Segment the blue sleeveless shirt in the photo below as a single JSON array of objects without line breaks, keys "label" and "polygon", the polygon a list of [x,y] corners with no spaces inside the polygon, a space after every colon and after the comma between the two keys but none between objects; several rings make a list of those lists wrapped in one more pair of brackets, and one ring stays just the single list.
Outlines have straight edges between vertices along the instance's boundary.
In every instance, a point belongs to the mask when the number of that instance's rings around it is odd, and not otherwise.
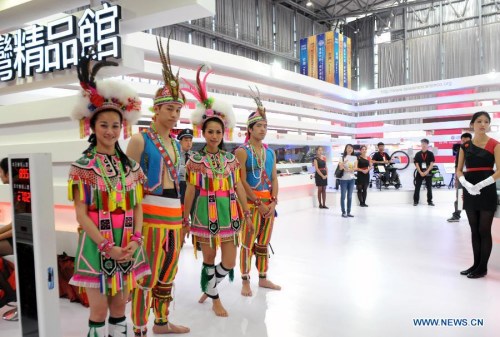
[{"label": "blue sleeveless shirt", "polygon": [[[247,154],[247,158],[245,166],[246,168],[246,180],[252,189],[261,191],[264,190],[271,190],[271,186],[266,183],[264,179],[261,180],[260,169],[257,164],[257,159],[253,155],[251,150],[249,144],[244,144],[242,147],[244,148]],[[275,154],[273,150],[269,148],[264,147],[265,151],[265,164],[264,168],[270,182],[272,182],[272,178],[273,169],[275,162]]]},{"label": "blue sleeveless shirt", "polygon": [[[141,132],[145,143],[144,150],[141,156],[140,166],[147,177],[146,189],[147,193],[157,195],[163,195],[163,181],[162,181],[164,160],[160,152],[154,143],[149,137],[147,132]],[[175,144],[180,154],[180,143],[175,139]],[[180,161],[178,157],[175,168],[179,173],[179,165]],[[171,175],[166,169],[169,176]]]}]

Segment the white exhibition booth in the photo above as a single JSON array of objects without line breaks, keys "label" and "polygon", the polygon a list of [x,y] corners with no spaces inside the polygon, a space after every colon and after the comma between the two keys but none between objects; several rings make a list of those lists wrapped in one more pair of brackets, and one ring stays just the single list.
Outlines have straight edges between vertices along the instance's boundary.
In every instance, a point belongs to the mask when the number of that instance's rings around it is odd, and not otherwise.
[{"label": "white exhibition booth", "polygon": [[[369,151],[374,152],[373,144],[382,141],[388,144],[389,151],[413,149],[424,135],[432,142],[458,142],[460,134],[434,135],[434,130],[465,130],[468,126],[467,120],[422,122],[428,118],[464,116],[482,109],[492,113],[498,112],[496,99],[500,96],[500,74],[490,74],[357,92],[246,58],[172,40],[169,45],[173,65],[181,68],[180,76],[191,81],[195,79],[195,69],[201,64],[209,64],[216,73],[207,80],[214,97],[224,98],[235,106],[238,127],[244,126],[249,112],[256,108],[249,94],[249,85],[258,85],[268,112],[270,130],[266,141],[271,144],[313,148],[318,145],[327,148],[329,170],[332,178],[338,149],[349,143],[370,145]],[[79,124],[69,118],[79,88],[74,68],[0,83],[0,158],[12,153],[27,153],[50,152],[53,160],[55,219],[55,225],[58,232],[57,251],[73,252],[77,227],[72,204],[67,201],[67,176],[69,166],[87,146],[87,140],[79,140]],[[120,66],[102,72],[108,76],[120,77],[136,88],[143,100],[143,125],[153,116],[149,110],[155,90],[160,86],[161,68],[157,51],[155,36],[141,32],[157,27],[213,15],[215,11],[214,0],[153,0],[150,7],[142,6],[140,0],[116,1],[122,9]],[[47,1],[42,11],[29,2],[12,11],[7,21],[5,11],[0,12],[0,34],[12,31],[30,22],[45,23],[68,14],[54,14],[89,3],[75,0],[62,2],[53,0]],[[314,181],[308,173],[280,176],[280,206],[299,210],[313,205],[315,192]],[[5,223],[10,216],[10,187],[0,185],[0,223]],[[436,104],[473,103],[472,107],[436,110]],[[189,126],[190,109],[182,109],[180,128]],[[474,92],[458,95],[438,97],[440,93],[473,88]],[[282,165],[281,170],[296,166],[310,166],[310,162]],[[382,138],[358,139],[367,134],[383,134]],[[236,142],[244,140],[243,132],[236,130]],[[439,150],[439,156],[451,156],[451,150]],[[403,120],[411,120],[415,123],[399,124]]]}]

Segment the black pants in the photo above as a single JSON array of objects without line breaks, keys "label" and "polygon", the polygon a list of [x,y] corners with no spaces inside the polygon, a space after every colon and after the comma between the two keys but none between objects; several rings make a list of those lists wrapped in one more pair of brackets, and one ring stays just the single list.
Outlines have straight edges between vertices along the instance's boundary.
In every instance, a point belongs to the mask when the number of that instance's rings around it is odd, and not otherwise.
[{"label": "black pants", "polygon": [[427,176],[423,177],[419,174],[417,172],[416,181],[414,195],[414,203],[418,203],[419,202],[420,192],[421,186],[423,181],[425,180],[426,187],[427,191],[427,202],[430,203],[432,202],[432,175],[428,174]]},{"label": "black pants", "polygon": [[454,204],[455,211],[453,213],[453,217],[458,218],[462,217],[461,216],[461,209],[458,209],[458,201],[459,195],[458,190],[463,187],[461,185],[458,181],[457,183],[458,183],[457,187],[458,186],[455,190],[456,190],[456,198]]},{"label": "black pants", "polygon": [[396,168],[388,166],[385,167],[386,172],[383,175],[383,182],[387,184],[391,183],[392,182],[393,184],[396,176]]}]

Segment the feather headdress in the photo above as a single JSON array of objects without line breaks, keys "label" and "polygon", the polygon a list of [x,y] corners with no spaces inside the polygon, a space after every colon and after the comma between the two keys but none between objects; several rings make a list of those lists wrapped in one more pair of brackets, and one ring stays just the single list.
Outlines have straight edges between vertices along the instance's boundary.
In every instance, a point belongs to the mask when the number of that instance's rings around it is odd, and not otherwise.
[{"label": "feather headdress", "polygon": [[191,115],[191,121],[193,125],[195,137],[199,137],[201,134],[201,130],[204,123],[209,119],[216,118],[222,121],[224,128],[225,137],[228,141],[232,139],[232,132],[235,125],[235,118],[232,105],[221,100],[208,97],[208,94],[206,84],[207,78],[213,71],[209,69],[201,80],[201,73],[205,66],[203,65],[198,68],[196,76],[196,85],[191,84],[191,83],[183,78],[183,81],[189,86],[181,90],[191,93],[196,98],[197,102],[196,108]]},{"label": "feather headdress", "polygon": [[[262,103],[260,96],[260,92],[257,86],[256,85],[255,89],[255,91],[250,87],[251,96],[254,100],[257,106],[257,110],[251,113],[248,118],[247,123],[247,128],[260,121],[265,121],[267,120],[266,115],[266,110]],[[245,142],[248,142],[250,135],[248,131],[247,130]]]},{"label": "feather headdress", "polygon": [[100,69],[107,66],[118,66],[117,63],[110,61],[92,61],[93,49],[89,49],[88,53],[80,58],[78,63],[77,70],[78,77],[82,90],[78,101],[72,113],[72,118],[80,121],[80,138],[90,135],[90,121],[93,116],[100,111],[111,110],[120,113],[122,117],[124,130],[124,137],[127,138],[131,135],[131,125],[135,124],[141,115],[141,102],[136,92],[127,85],[117,81],[109,80],[96,81],[95,78]]},{"label": "feather headdress", "polygon": [[156,106],[168,103],[172,103],[181,105],[184,105],[185,99],[184,95],[180,89],[179,82],[179,70],[174,74],[171,64],[169,50],[170,36],[167,42],[167,47],[166,52],[162,45],[161,38],[157,37],[157,46],[161,61],[162,65],[162,74],[164,85],[162,89],[158,93],[154,100],[154,105]]}]

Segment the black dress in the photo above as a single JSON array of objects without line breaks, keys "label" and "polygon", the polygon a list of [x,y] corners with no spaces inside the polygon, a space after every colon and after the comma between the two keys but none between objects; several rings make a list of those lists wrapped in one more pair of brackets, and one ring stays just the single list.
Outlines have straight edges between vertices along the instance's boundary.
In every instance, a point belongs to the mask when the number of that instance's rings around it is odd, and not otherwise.
[{"label": "black dress", "polygon": [[[323,175],[326,175],[327,173],[326,165],[326,161],[321,158],[315,157],[315,159],[317,162],[317,166]],[[326,180],[328,179],[323,179],[316,171],[315,176],[315,182],[316,186],[327,186],[328,181]]]},{"label": "black dress", "polygon": [[[357,179],[356,184],[359,185],[368,185],[369,183],[370,178],[370,174],[369,172],[365,174],[358,170],[357,175]],[[361,169],[365,169],[369,167],[370,163],[371,162],[367,159],[363,158],[359,155],[358,162],[358,168]]]},{"label": "black dress", "polygon": [[[464,176],[467,181],[474,185],[494,174],[493,167],[495,163],[494,152],[494,148],[498,143],[495,139],[490,138],[484,149],[476,146],[470,141],[469,141],[460,146],[464,152],[465,158],[465,163],[466,171],[464,172]],[[466,189],[463,189],[464,196],[463,198],[464,204],[463,208],[466,210],[480,210],[495,211],[497,207],[497,197],[496,184],[492,184],[481,189],[480,194],[476,196],[470,195]]]}]

